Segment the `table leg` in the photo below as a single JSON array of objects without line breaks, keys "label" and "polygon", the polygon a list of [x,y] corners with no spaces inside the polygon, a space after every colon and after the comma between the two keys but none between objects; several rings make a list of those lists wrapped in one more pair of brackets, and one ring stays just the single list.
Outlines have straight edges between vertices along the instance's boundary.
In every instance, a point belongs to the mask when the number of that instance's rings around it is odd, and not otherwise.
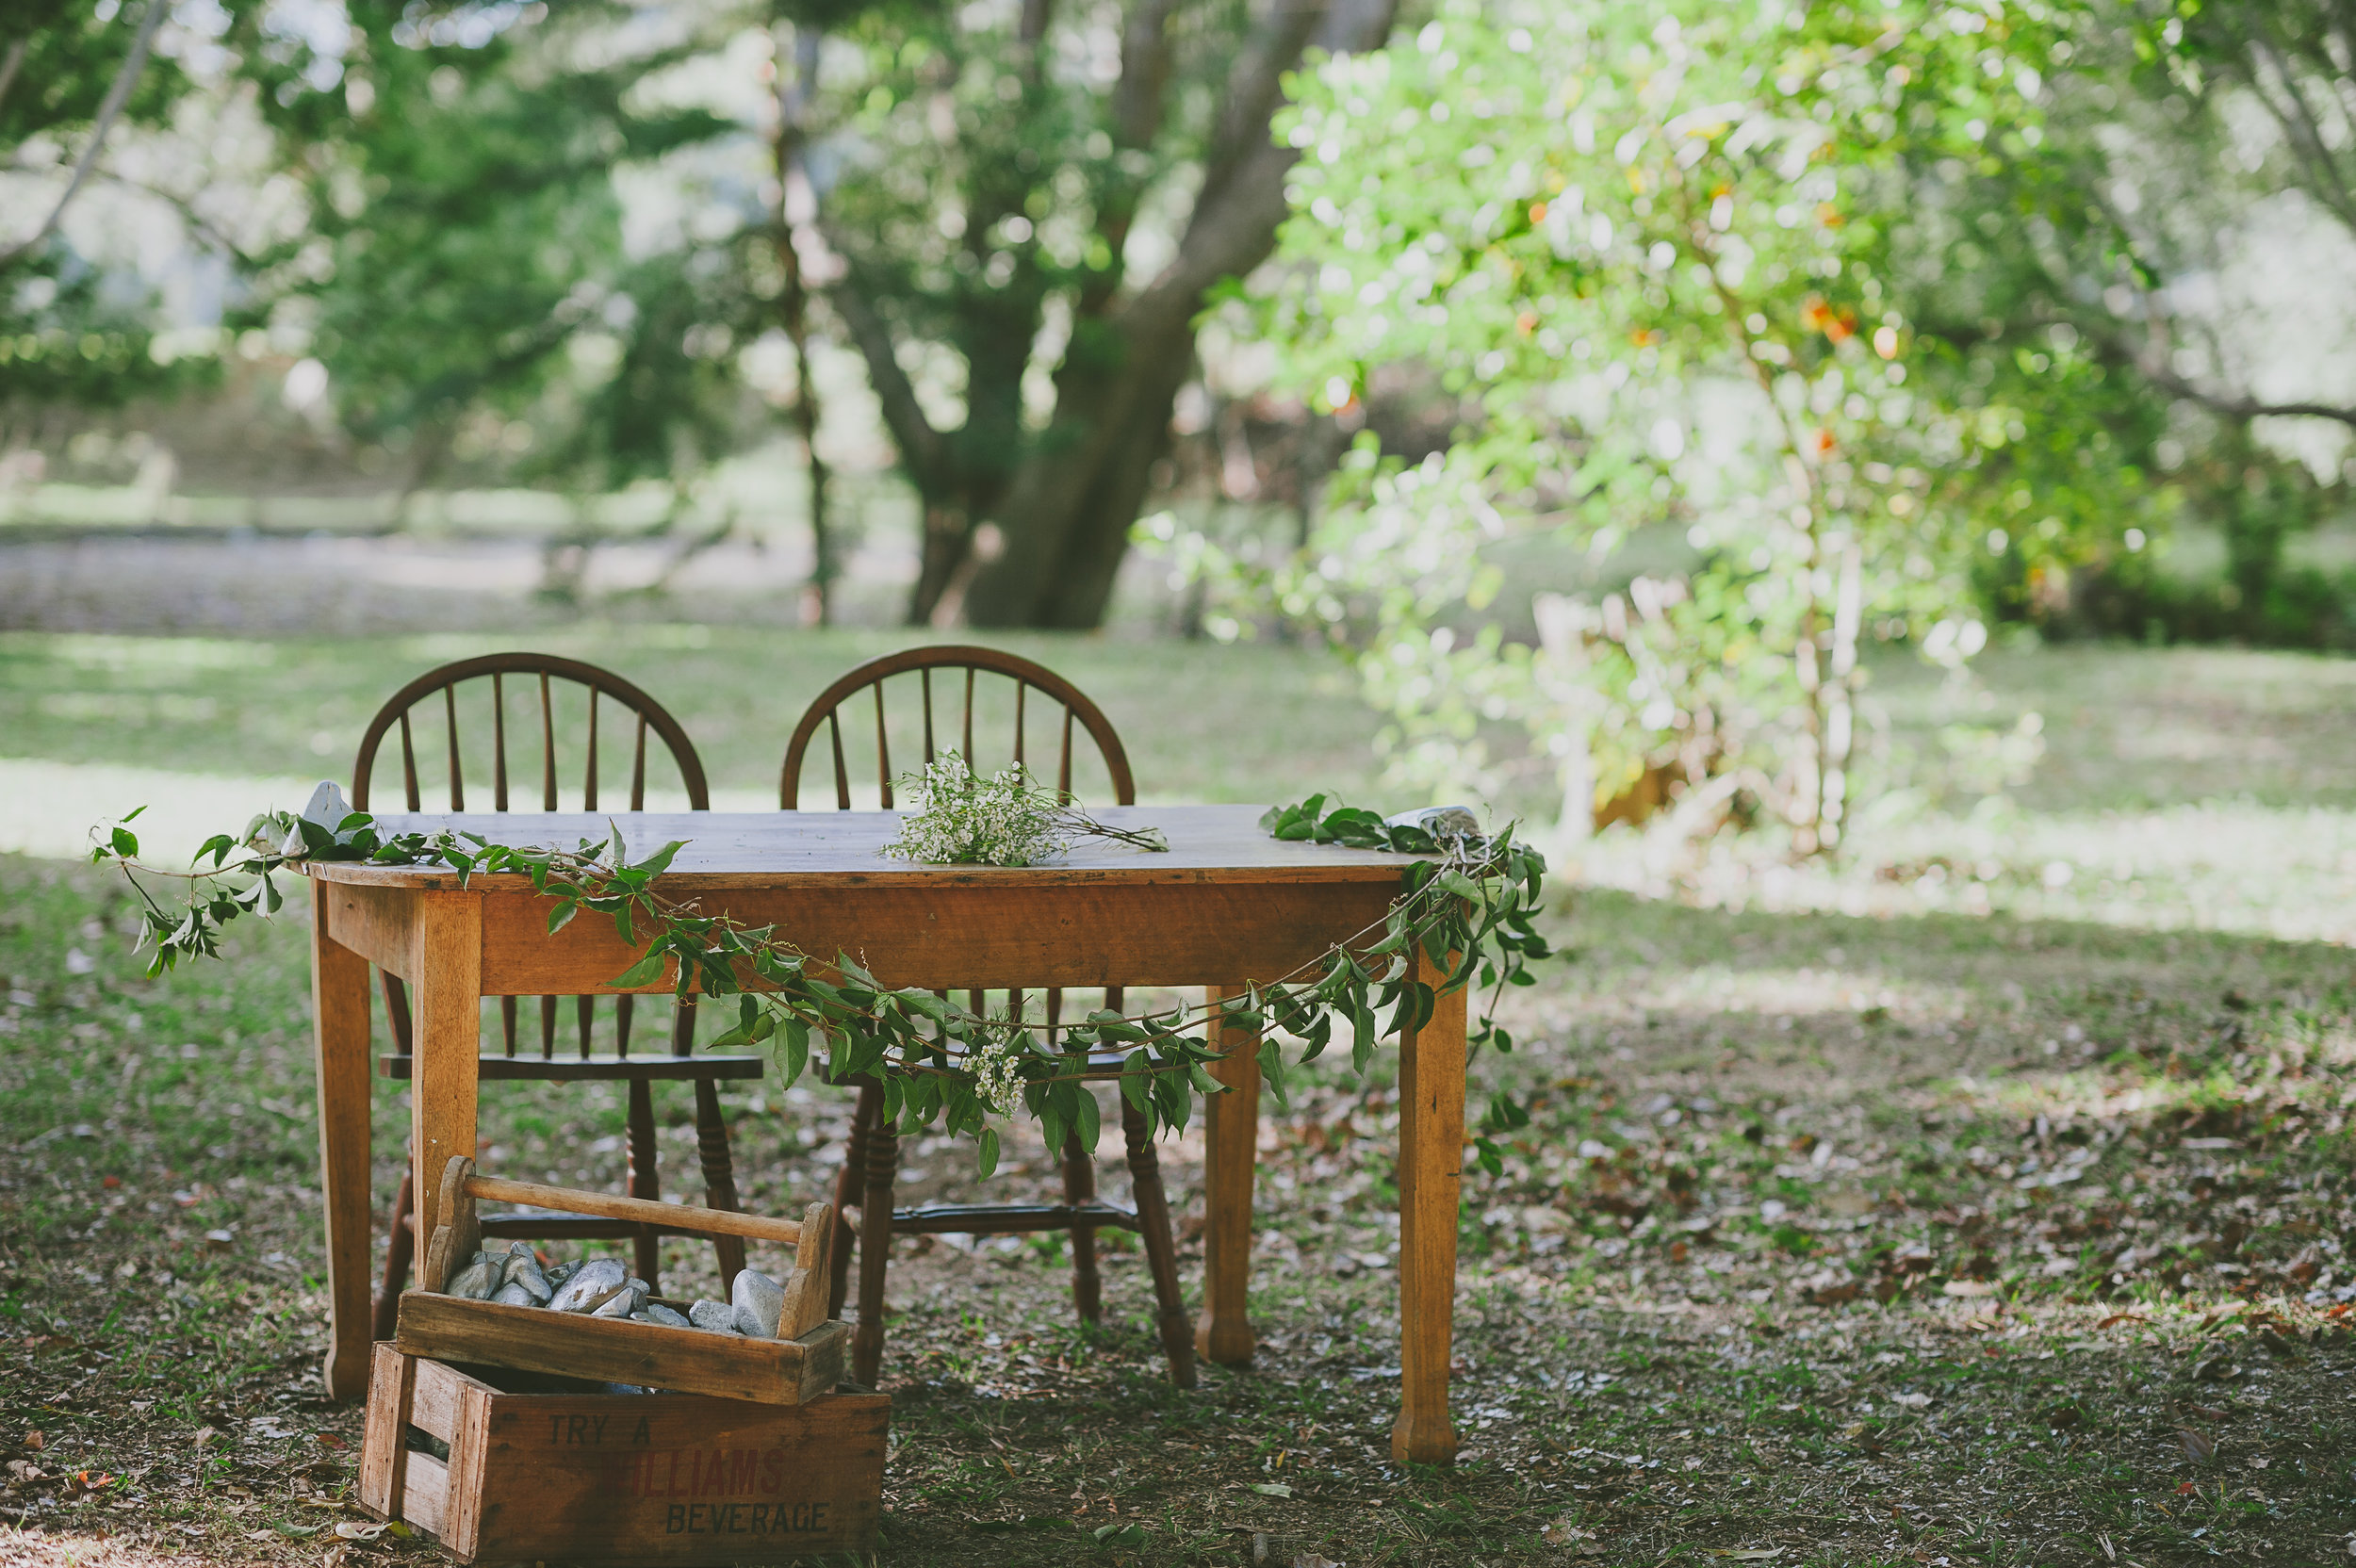
[{"label": "table leg", "polygon": [[[1257,1034],[1215,1021],[1211,1037],[1226,1053],[1208,1071],[1229,1091],[1204,1097],[1206,1208],[1203,1298],[1195,1339],[1197,1351],[1207,1361],[1230,1365],[1249,1363],[1256,1347],[1248,1314],[1252,1201],[1261,1075]],[[1242,988],[1206,988],[1206,1006]]]},{"label": "table leg", "polygon": [[879,1089],[875,1117],[868,1130],[866,1152],[866,1183],[860,1206],[859,1231],[859,1315],[854,1330],[852,1351],[854,1380],[871,1389],[878,1385],[885,1333],[886,1284],[899,1154],[896,1123],[887,1115]]},{"label": "table leg", "polygon": [[415,1059],[411,1086],[413,1128],[413,1187],[421,1255],[442,1213],[441,1184],[450,1158],[477,1153],[477,1110],[481,1015],[482,903],[479,894],[434,891],[420,894],[415,968],[412,979]]},{"label": "table leg", "polygon": [[329,885],[316,880],[311,885],[316,1070],[320,1135],[322,1196],[330,1305],[330,1348],[323,1369],[330,1398],[343,1400],[364,1396],[370,1373],[371,1135],[369,1070],[370,978],[368,961],[326,936]]},{"label": "table leg", "polygon": [[[1439,997],[1431,1021],[1401,1038],[1399,1081],[1400,1117],[1398,1176],[1400,1208],[1401,1409],[1393,1430],[1392,1451],[1399,1462],[1451,1463],[1458,1448],[1448,1407],[1466,1082],[1466,991]],[[1417,978],[1431,984],[1439,977],[1421,955],[1416,956]]]}]

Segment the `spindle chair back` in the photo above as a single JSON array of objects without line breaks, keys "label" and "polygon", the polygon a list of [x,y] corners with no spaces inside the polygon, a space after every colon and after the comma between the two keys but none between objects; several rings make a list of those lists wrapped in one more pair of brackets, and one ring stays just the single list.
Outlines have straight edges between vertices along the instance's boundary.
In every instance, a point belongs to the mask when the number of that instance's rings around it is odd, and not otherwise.
[{"label": "spindle chair back", "polygon": [[[355,809],[371,809],[377,774],[398,758],[398,796],[407,811],[514,811],[709,809],[709,783],[693,743],[673,715],[636,685],[595,665],[549,655],[515,651],[464,660],[431,670],[399,690],[370,720],[355,760],[351,799]],[[571,1049],[560,1054],[559,999],[539,998],[536,1050],[519,1050],[519,999],[499,997],[500,1052],[483,1059],[484,1079],[628,1083],[629,1185],[632,1196],[650,1200],[660,1195],[651,1086],[657,1079],[686,1079],[695,1086],[699,1147],[711,1208],[737,1207],[726,1127],[717,1098],[717,1081],[759,1077],[765,1065],[759,1056],[694,1056],[695,1010],[693,999],[674,1005],[667,1052],[630,1055],[638,998],[614,998],[612,1055],[594,1052],[598,1004],[591,996],[574,998]],[[520,1214],[486,1220],[487,1233],[533,1237],[631,1237],[640,1277],[657,1281],[659,1233],[649,1228],[607,1220]],[[414,1243],[409,1183],[404,1180],[377,1309],[382,1339],[408,1271]],[[405,987],[392,974],[380,974],[395,1050],[379,1061],[384,1077],[409,1078],[414,1038]],[[744,1264],[742,1240],[715,1238],[724,1286]],[[579,751],[568,760],[564,743],[577,735]]]},{"label": "spindle chair back", "polygon": [[[1032,660],[987,647],[952,645],[909,649],[864,662],[831,684],[808,707],[789,740],[780,776],[780,808],[797,810],[818,732],[826,733],[823,760],[837,809],[854,809],[867,769],[852,764],[860,740],[873,737],[875,801],[887,809],[906,807],[892,757],[930,763],[954,744],[977,776],[993,774],[1009,760],[1032,766],[1031,726],[1041,721],[1055,760],[1033,777],[1071,798],[1076,783],[1102,784],[1115,805],[1135,805],[1136,785],[1125,749],[1103,710],[1072,683]],[[838,1178],[836,1212],[844,1231],[831,1255],[836,1279],[829,1308],[839,1316],[847,1297],[850,1234],[845,1207],[859,1209],[859,1310],[853,1352],[855,1378],[872,1383],[880,1368],[885,1269],[892,1233],[994,1234],[1065,1230],[1072,1236],[1074,1305],[1087,1321],[1102,1315],[1094,1237],[1102,1227],[1136,1231],[1144,1241],[1159,1305],[1159,1325],[1173,1382],[1194,1386],[1193,1354],[1158,1162],[1143,1117],[1119,1096],[1136,1207],[1125,1210],[1097,1200],[1094,1156],[1072,1135],[1059,1152],[1066,1200],[1062,1205],[993,1203],[893,1211],[891,1199],[898,1165],[897,1135],[884,1109],[880,1084],[862,1084],[848,1153]],[[1083,1078],[1116,1079],[1126,1060],[1120,1053],[1084,1053]],[[1058,1043],[1064,996],[1052,987],[1042,996],[1047,1038]],[[1002,1015],[1020,1021],[1029,1017],[1026,993],[1008,990]],[[976,745],[1003,724],[1011,730],[1011,746]],[[991,1014],[988,992],[967,992],[972,1011]],[[1116,987],[1104,991],[1104,1006],[1119,1010],[1123,993]],[[888,682],[902,699],[896,710],[887,696]]]}]

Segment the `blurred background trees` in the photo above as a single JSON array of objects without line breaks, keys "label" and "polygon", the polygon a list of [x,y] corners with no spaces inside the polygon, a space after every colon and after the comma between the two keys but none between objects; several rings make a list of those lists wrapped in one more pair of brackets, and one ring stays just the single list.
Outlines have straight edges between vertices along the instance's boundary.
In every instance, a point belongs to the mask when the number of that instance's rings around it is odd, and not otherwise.
[{"label": "blurred background trees", "polygon": [[[695,0],[666,7],[371,0],[38,0],[0,21],[0,511],[36,523],[82,489],[131,482],[155,516],[211,490],[366,496],[397,531],[538,491],[567,521],[547,531],[549,587],[576,593],[591,542],[658,539],[677,563],[733,540],[800,552],[793,617],[1079,629],[1140,618],[1194,635],[1316,637],[1353,658],[1404,784],[1556,800],[1566,825],[1672,808],[1687,828],[1765,826],[1801,852],[1827,847],[1905,766],[1875,746],[1867,682],[1885,648],[1955,668],[2015,627],[2060,637],[2223,638],[2335,648],[2356,639],[2346,516],[2356,407],[2356,44],[2344,6],[2097,0],[1806,6],[1779,15],[1688,2],[1108,0]],[[1998,778],[2037,746],[2014,731],[1954,737],[1953,751]]]}]

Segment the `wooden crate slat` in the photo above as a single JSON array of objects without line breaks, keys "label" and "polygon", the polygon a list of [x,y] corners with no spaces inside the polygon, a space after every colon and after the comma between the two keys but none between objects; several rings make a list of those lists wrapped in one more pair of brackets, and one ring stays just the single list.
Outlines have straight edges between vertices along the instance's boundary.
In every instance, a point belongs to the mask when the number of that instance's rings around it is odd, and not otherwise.
[{"label": "wooden crate slat", "polygon": [[401,1298],[397,1343],[404,1353],[442,1361],[501,1366],[773,1404],[798,1404],[829,1392],[843,1379],[850,1326],[829,1319],[796,1339],[761,1340],[455,1298],[413,1289]]},{"label": "wooden crate slat", "polygon": [[[417,1403],[450,1427],[450,1460],[408,1452],[405,1486],[392,1497],[363,1494],[364,1507],[434,1534],[459,1561],[561,1560],[626,1568],[714,1563],[778,1564],[828,1553],[867,1553],[875,1547],[890,1402],[884,1396],[846,1391],[790,1408],[693,1395],[510,1394],[453,1368],[377,1345],[370,1389],[397,1390],[409,1366]],[[372,1404],[362,1477],[385,1474],[397,1433]]]}]

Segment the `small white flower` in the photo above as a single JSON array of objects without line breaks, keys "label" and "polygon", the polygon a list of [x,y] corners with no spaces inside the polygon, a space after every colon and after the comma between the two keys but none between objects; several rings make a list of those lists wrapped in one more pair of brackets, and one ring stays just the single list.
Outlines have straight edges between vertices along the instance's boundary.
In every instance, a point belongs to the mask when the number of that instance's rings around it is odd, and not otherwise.
[{"label": "small white flower", "polygon": [[904,820],[899,837],[885,847],[886,853],[926,863],[1024,866],[1059,856],[1071,847],[1060,801],[1051,792],[1035,789],[1020,761],[987,780],[979,779],[960,753],[951,748],[908,781],[918,808]]},{"label": "small white flower", "polygon": [[967,1058],[967,1065],[973,1073],[980,1097],[1001,1116],[1011,1115],[1015,1108],[1022,1081],[1016,1064],[1016,1054],[1009,1041],[993,1035],[985,1037]]}]

